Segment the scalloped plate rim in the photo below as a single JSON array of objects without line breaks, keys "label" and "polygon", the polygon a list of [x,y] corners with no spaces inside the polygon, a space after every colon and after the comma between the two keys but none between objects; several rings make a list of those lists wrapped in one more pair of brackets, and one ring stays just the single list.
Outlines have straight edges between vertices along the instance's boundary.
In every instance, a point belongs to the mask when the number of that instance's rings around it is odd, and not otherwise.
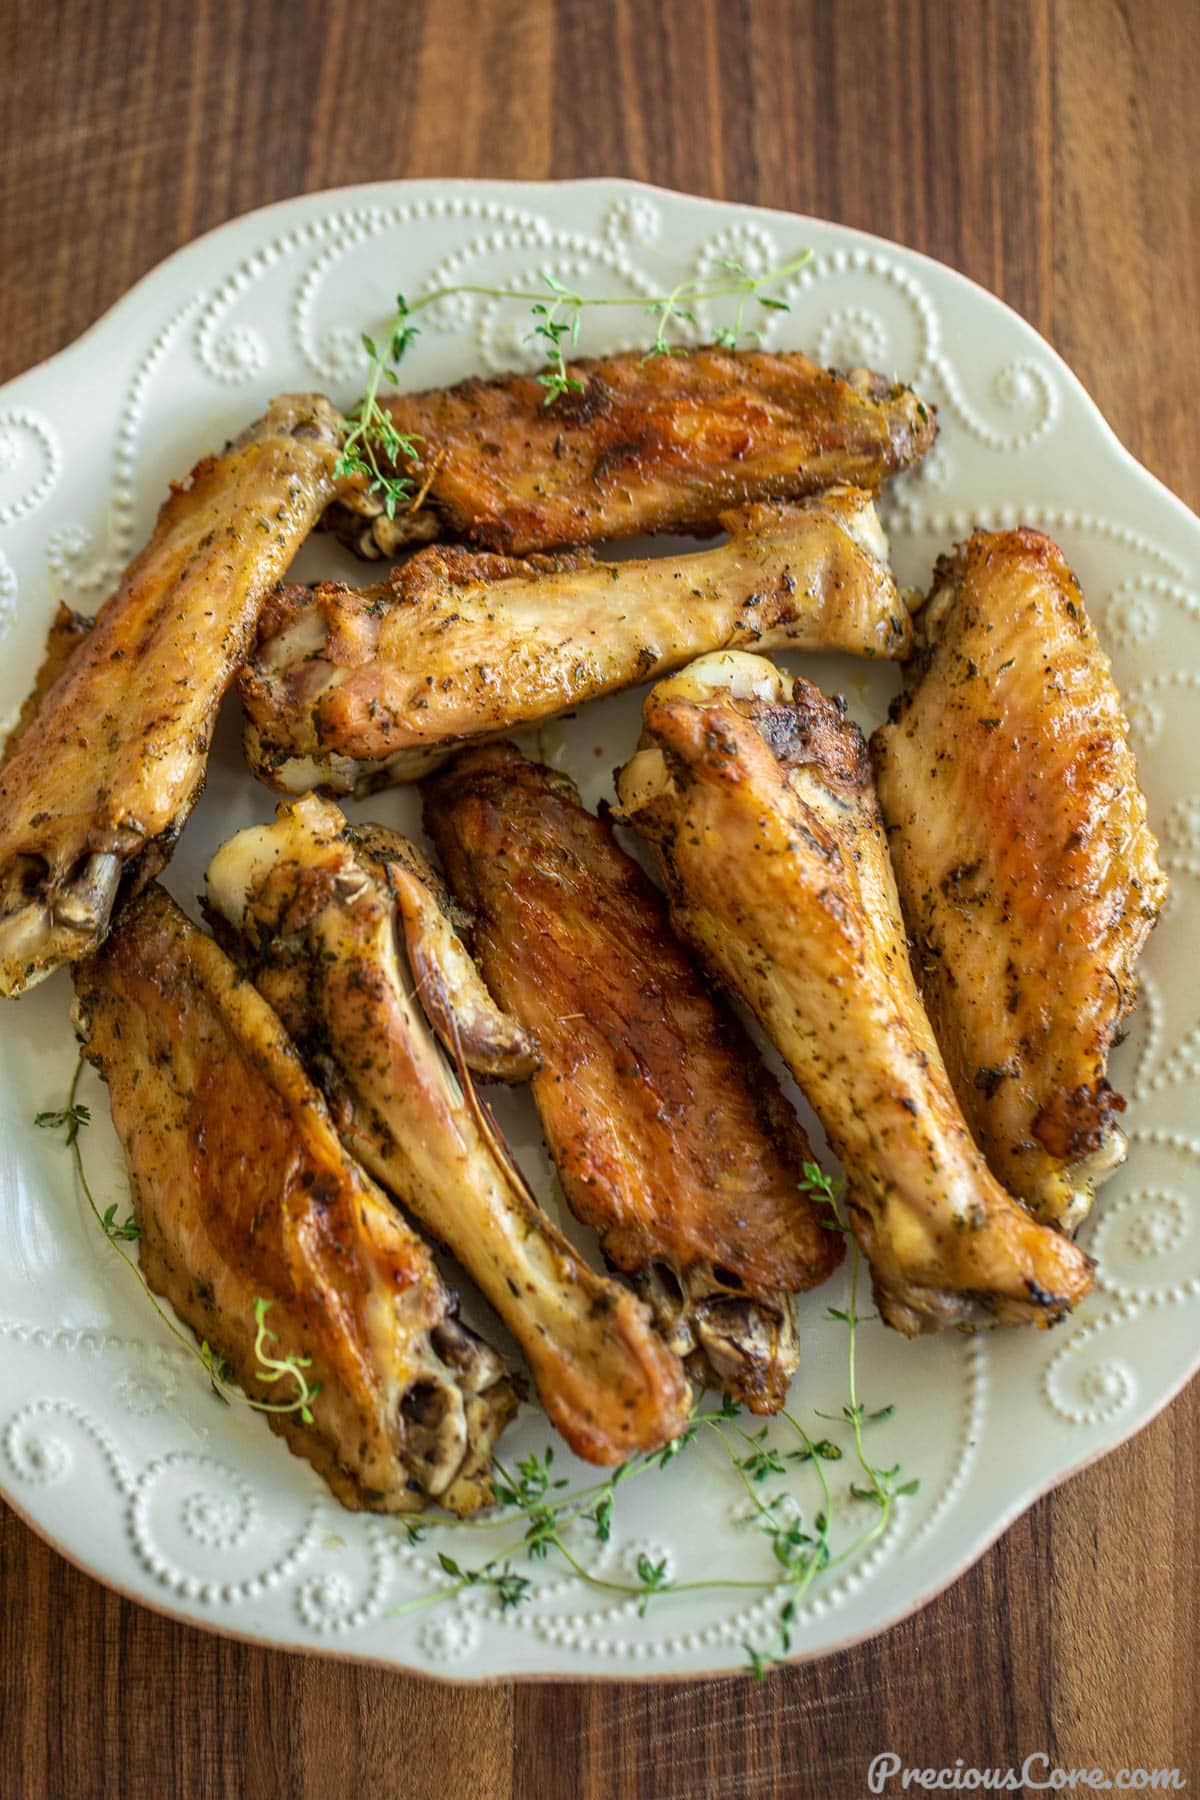
[{"label": "scalloped plate rim", "polygon": [[[18,1501],[0,1476],[0,1497],[33,1533],[78,1571],[127,1601],[184,1626],[260,1649],[374,1667],[451,1686],[479,1688],[548,1682],[661,1685],[749,1676],[744,1660],[703,1670],[639,1669],[635,1676],[626,1671],[553,1669],[453,1675],[435,1667],[343,1647],[271,1637],[200,1616],[99,1573],[77,1553],[66,1546]],[[835,1644],[795,1651],[780,1665],[792,1668],[825,1659],[879,1638],[924,1609],[968,1573],[1034,1504],[1132,1439],[1169,1406],[1200,1371],[1200,1349],[1194,1362],[1179,1378],[1178,1384],[1114,1441],[1097,1446],[1014,1502],[1000,1515],[988,1535],[926,1588],[875,1623],[847,1634]]]},{"label": "scalloped plate rim", "polygon": [[[148,270],[73,341],[0,385],[0,402],[31,379],[59,369],[99,340],[183,262],[238,228],[271,218],[285,230],[293,217],[317,203],[350,209],[370,205],[378,196],[407,197],[436,189],[478,194],[481,190],[529,198],[576,189],[611,195],[651,195],[703,211],[714,208],[748,217],[762,217],[842,233],[860,246],[902,256],[965,291],[974,307],[982,302],[1006,315],[1051,362],[1067,394],[1082,405],[1089,431],[1083,450],[1096,454],[1102,449],[1159,499],[1168,501],[1175,523],[1195,538],[1195,553],[1200,560],[1200,522],[1181,498],[1127,448],[1064,357],[1015,308],[953,267],[896,241],[833,220],[716,197],[683,192],[622,177],[595,176],[562,181],[524,181],[459,177],[382,180],[293,195],[227,219],[185,243]],[[323,1645],[236,1627],[190,1610],[188,1600],[165,1600],[97,1571],[79,1552],[68,1547],[17,1498],[6,1475],[0,1473],[0,1494],[32,1531],[80,1571],[133,1601],[187,1626],[262,1647],[377,1666],[458,1686],[553,1680],[666,1682],[697,1680],[741,1673],[745,1665],[722,1663],[705,1670],[636,1668],[574,1671],[565,1666],[498,1673],[445,1672],[426,1663],[359,1651],[341,1643]],[[966,1573],[1036,1501],[1131,1439],[1172,1403],[1200,1370],[1200,1346],[1166,1389],[1133,1405],[1119,1420],[1103,1423],[1104,1439],[1064,1466],[1026,1482],[1015,1481],[1009,1501],[982,1531],[970,1531],[970,1544],[913,1597],[889,1609],[867,1627],[848,1632],[835,1643],[795,1652],[787,1662],[798,1664],[829,1656],[883,1634],[920,1610]]]},{"label": "scalloped plate rim", "polygon": [[16,385],[45,371],[89,345],[126,308],[181,261],[233,229],[270,215],[280,218],[315,201],[350,201],[354,196],[438,188],[473,192],[483,187],[524,194],[570,190],[621,191],[659,196],[703,208],[716,206],[841,232],[888,252],[897,251],[965,287],[977,299],[999,309],[1025,331],[1033,334],[1040,349],[1050,356],[1070,392],[1087,406],[1106,443],[1178,509],[1183,522],[1197,528],[1200,521],[1185,501],[1127,447],[1063,354],[1010,303],[951,265],[900,242],[859,227],[781,208],[693,193],[625,177],[592,176],[531,182],[515,178],[438,177],[385,179],[295,194],[230,217],[175,248],[143,274],[70,342],[0,384],[0,400]]}]

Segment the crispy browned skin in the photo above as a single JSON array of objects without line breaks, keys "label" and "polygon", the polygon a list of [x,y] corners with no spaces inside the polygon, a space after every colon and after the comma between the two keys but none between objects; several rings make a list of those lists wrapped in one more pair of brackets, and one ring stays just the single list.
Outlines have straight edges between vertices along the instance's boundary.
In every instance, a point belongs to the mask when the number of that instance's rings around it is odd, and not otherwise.
[{"label": "crispy browned skin", "polygon": [[0,766],[8,762],[16,750],[21,737],[36,715],[45,696],[61,675],[74,651],[86,637],[92,626],[92,619],[73,611],[60,601],[48,632],[42,661],[38,669],[32,689],[25,699],[0,754]]},{"label": "crispy browned skin", "polygon": [[790,1294],[823,1281],[839,1260],[842,1245],[799,1188],[811,1149],[798,1121],[741,1029],[715,1002],[670,931],[664,904],[637,864],[619,848],[608,825],[585,810],[572,783],[502,743],[465,752],[425,787],[425,817],[455,894],[474,920],[474,945],[494,998],[536,1037],[541,1059],[532,1090],[571,1211],[598,1231],[606,1258],[634,1277],[695,1376],[728,1389],[758,1412],[781,1406],[798,1358]]},{"label": "crispy browned skin", "polygon": [[453,1303],[424,1245],[345,1152],[276,1015],[215,944],[155,884],[125,907],[103,950],[76,969],[76,1021],[85,1052],[107,1082],[114,1122],[126,1154],[145,1278],[212,1349],[227,1359],[248,1397],[275,1404],[290,1398],[285,1381],[266,1383],[255,1350],[255,1299],[270,1301],[271,1355],[312,1357],[308,1380],[321,1386],[307,1425],[296,1412],[267,1414],[270,1425],[319,1471],[345,1506],[392,1512],[413,1510],[433,1496],[457,1512],[470,1512],[491,1498],[487,1473],[492,1442],[516,1407],[514,1392],[495,1354],[455,1320]]},{"label": "crispy browned skin", "polygon": [[952,1081],[972,1131],[998,1178],[1046,1220],[1074,1229],[1091,1205],[1095,1183],[1123,1161],[1125,1141],[1114,1120],[1125,1104],[1106,1080],[1107,1056],[1136,997],[1135,962],[1163,904],[1166,889],[1110,664],[1090,626],[1079,586],[1057,546],[1034,530],[977,533],[938,566],[907,688],[872,741],[881,803],[917,971]]},{"label": "crispy browned skin", "polygon": [[401,546],[448,535],[509,555],[653,532],[707,532],[726,508],[767,499],[793,499],[842,482],[876,490],[885,479],[921,460],[936,435],[933,414],[912,391],[864,369],[843,377],[800,354],[704,349],[648,358],[643,350],[573,364],[569,374],[583,385],[546,406],[546,390],[533,375],[511,374],[489,381],[472,378],[448,389],[393,395],[384,402],[398,431],[416,439],[417,461],[403,460],[421,504],[389,522],[377,497],[356,496],[328,522],[365,555],[391,554]]},{"label": "crispy browned skin", "polygon": [[1066,1238],[1036,1221],[995,1180],[967,1130],[912,978],[894,884],[862,735],[837,706],[802,679],[791,689],[782,673],[757,656],[708,657],[652,691],[645,708],[643,747],[618,777],[623,812],[655,850],[668,883],[673,923],[710,966],[754,1011],[809,1099],[848,1172],[850,1218],[872,1268],[880,1313],[904,1333],[989,1321],[1050,1323],[1090,1289],[1090,1260]]},{"label": "crispy browned skin", "polygon": [[[656,1335],[645,1307],[621,1285],[596,1274],[538,1208],[474,1091],[466,1064],[524,1077],[535,1063],[526,1034],[498,1013],[478,974],[438,908],[427,864],[406,841],[376,826],[356,833],[332,803],[311,795],[280,807],[274,824],[242,830],[220,848],[207,871],[212,909],[238,931],[257,985],[278,1011],[329,1099],[338,1130],[353,1153],[456,1256],[503,1319],[527,1358],[547,1415],[578,1455],[608,1466],[666,1443],[686,1421],[687,1388],[681,1363]],[[442,1055],[431,1025],[454,1044],[457,1069]]]},{"label": "crispy browned skin", "polygon": [[345,793],[417,777],[441,763],[457,744],[550,718],[576,705],[681,666],[702,652],[735,645],[901,657],[910,645],[910,618],[887,565],[887,543],[869,495],[841,487],[798,503],[754,505],[722,516],[729,541],[694,555],[607,563],[583,553],[521,561],[456,548],[422,550],[380,586],[357,592],[337,583],[281,590],[264,611],[256,654],[238,682],[247,715],[246,750],[252,769],[272,786],[298,792],[317,784]]},{"label": "crispy browned skin", "polygon": [[131,892],[163,866],[203,785],[209,742],[218,706],[248,648],[262,600],[277,582],[334,491],[341,420],[320,396],[281,398],[229,451],[203,460],[163,505],[151,538],[47,693],[0,776],[0,994],[17,994],[61,964],[85,955],[104,935],[119,885]]}]

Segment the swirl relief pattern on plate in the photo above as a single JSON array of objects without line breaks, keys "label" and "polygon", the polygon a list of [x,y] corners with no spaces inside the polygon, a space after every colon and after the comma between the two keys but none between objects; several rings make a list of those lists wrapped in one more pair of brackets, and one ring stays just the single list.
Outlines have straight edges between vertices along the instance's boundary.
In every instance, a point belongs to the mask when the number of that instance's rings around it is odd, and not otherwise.
[{"label": "swirl relief pattern on plate", "polygon": [[[379,331],[395,298],[458,283],[537,287],[545,269],[588,292],[630,293],[640,303],[586,320],[579,349],[588,354],[647,340],[645,302],[671,285],[737,264],[755,273],[813,250],[785,287],[790,310],[754,317],[764,344],[900,373],[938,406],[941,435],[926,463],[885,495],[884,512],[900,581],[925,585],[935,556],[975,525],[1035,524],[1063,542],[1115,665],[1175,893],[1144,960],[1144,995],[1112,1074],[1129,1099],[1130,1161],[1103,1190],[1084,1239],[1100,1263],[1097,1293],[1055,1333],[897,1342],[876,1322],[862,1328],[860,1383],[873,1405],[895,1404],[871,1449],[921,1480],[879,1539],[803,1596],[793,1648],[812,1655],[883,1627],[961,1571],[1021,1505],[1150,1418],[1192,1369],[1200,1334],[1200,972],[1189,952],[1200,907],[1200,762],[1192,722],[1200,673],[1200,527],[1117,447],[1072,376],[1028,327],[945,269],[861,233],[608,182],[556,188],[400,183],[296,201],[235,222],[156,271],[90,338],[91,368],[109,346],[121,381],[78,388],[69,350],[0,396],[0,629],[34,645],[57,600],[96,605],[134,551],[169,478],[240,428],[273,392],[319,386],[349,404],[364,374],[361,331]],[[54,1155],[30,1121],[66,1088],[73,1057],[62,978],[30,994],[0,1042],[0,1326],[7,1376],[0,1400],[0,1480],[17,1505],[80,1563],[181,1616],[282,1644],[328,1648],[460,1676],[702,1671],[735,1666],[779,1603],[754,1591],[629,1597],[584,1587],[560,1558],[521,1568],[536,1584],[532,1601],[504,1611],[490,1590],[467,1588],[448,1604],[411,1608],[446,1583],[441,1553],[471,1565],[520,1537],[519,1521],[489,1537],[436,1526],[414,1543],[401,1522],[342,1513],[314,1475],[244,1409],[223,1407],[83,1214],[66,1155]],[[745,1526],[746,1494],[717,1445],[696,1444],[661,1472],[620,1490],[609,1541],[573,1524],[570,1548],[595,1574],[625,1580],[643,1557],[682,1583],[718,1567],[753,1579],[770,1572],[770,1546]],[[538,362],[528,304],[459,294],[423,314],[410,377],[419,386]],[[207,792],[176,853],[169,884],[188,902],[216,841],[265,813],[223,720]],[[594,805],[637,736],[638,696],[603,702],[545,735]],[[845,1341],[824,1308],[842,1303],[842,1277],[801,1304],[803,1351],[793,1408],[838,1413],[844,1399]],[[864,726],[884,716],[895,672],[841,663],[814,678],[841,682]],[[126,1196],[100,1089],[86,1152],[102,1206]],[[537,1130],[507,1097],[501,1118],[535,1181],[546,1181]],[[528,1406],[504,1443],[511,1464],[551,1441],[545,1420]],[[705,341],[733,315],[717,300],[679,328],[680,341]],[[849,1459],[829,1465],[838,1528],[854,1518]],[[811,1517],[821,1500],[813,1471],[797,1467],[788,1504]],[[413,829],[416,803],[398,792],[373,803],[396,829]],[[0,717],[19,706],[29,670],[0,674]],[[555,1466],[581,1487],[596,1477],[560,1450]]]}]

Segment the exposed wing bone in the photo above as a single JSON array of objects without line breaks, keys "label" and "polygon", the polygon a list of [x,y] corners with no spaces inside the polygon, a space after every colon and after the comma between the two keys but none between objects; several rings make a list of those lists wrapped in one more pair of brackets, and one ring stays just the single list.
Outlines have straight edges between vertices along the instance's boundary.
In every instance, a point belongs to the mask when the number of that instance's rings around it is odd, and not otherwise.
[{"label": "exposed wing bone", "polygon": [[[613,1464],[675,1436],[686,1417],[686,1386],[681,1365],[654,1333],[646,1309],[621,1285],[594,1274],[538,1208],[471,1087],[464,1053],[458,1078],[437,1045],[400,956],[392,871],[411,881],[411,868],[367,853],[334,805],[311,795],[281,808],[274,825],[242,831],[219,850],[207,874],[210,905],[246,939],[256,982],[290,1028],[324,1087],[345,1142],[381,1182],[459,1258],[524,1350],[546,1412],[577,1453],[596,1463]],[[452,995],[443,990],[436,1005],[457,1038]],[[424,980],[440,981],[436,952],[423,965]]]},{"label": "exposed wing bone", "polygon": [[276,1405],[286,1397],[255,1356],[255,1300],[269,1301],[273,1356],[311,1357],[308,1377],[319,1388],[309,1425],[295,1412],[267,1414],[270,1424],[323,1475],[344,1505],[392,1512],[413,1510],[435,1497],[457,1512],[471,1512],[490,1498],[490,1448],[517,1403],[498,1356],[455,1319],[453,1303],[426,1248],[340,1145],[321,1097],[305,1076],[277,1016],[216,945],[155,885],[127,906],[102,950],[76,970],[76,1022],[87,1055],[104,1077],[130,1174],[143,1273],[195,1332],[229,1363],[248,1396]]},{"label": "exposed wing bone", "polygon": [[264,612],[257,652],[239,682],[247,715],[246,750],[252,769],[270,785],[294,793],[318,784],[339,792],[356,792],[425,774],[465,740],[494,737],[678,667],[702,652],[737,645],[902,656],[910,641],[910,619],[886,563],[887,548],[872,501],[858,490],[838,489],[793,506],[760,505],[723,516],[729,542],[694,555],[611,564],[580,555],[520,563],[467,551],[432,548],[418,554],[379,587],[357,592],[335,583],[282,590]]}]

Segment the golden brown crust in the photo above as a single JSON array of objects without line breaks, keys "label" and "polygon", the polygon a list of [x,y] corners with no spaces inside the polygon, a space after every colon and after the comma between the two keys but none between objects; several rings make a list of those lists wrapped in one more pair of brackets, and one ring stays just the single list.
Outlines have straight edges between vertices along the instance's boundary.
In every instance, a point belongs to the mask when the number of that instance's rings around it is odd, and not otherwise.
[{"label": "golden brown crust", "polygon": [[[378,828],[356,832],[333,804],[311,795],[281,806],[274,824],[245,830],[224,844],[207,871],[212,907],[238,929],[259,989],[279,1012],[328,1098],[339,1133],[355,1155],[460,1262],[504,1321],[526,1357],[548,1418],[579,1456],[608,1466],[661,1446],[683,1429],[688,1394],[681,1363],[656,1334],[646,1310],[625,1287],[596,1273],[539,1209],[461,1067],[450,1067],[430,1028],[437,1023],[459,1048],[481,1013],[480,976],[464,953],[470,974],[445,954],[439,925],[433,940],[414,912],[404,919],[405,937],[421,936],[430,955],[406,965],[397,935],[397,915],[422,877],[411,847]],[[441,988],[436,1007],[422,1009],[432,987]]]},{"label": "golden brown crust", "polygon": [[853,794],[866,794],[871,788],[871,766],[867,747],[860,731],[847,721],[845,700],[840,696],[826,697],[810,682],[797,682],[790,702],[777,706],[764,701],[753,708],[753,719],[759,735],[768,746],[781,768],[788,772],[809,767],[818,768],[827,784]]},{"label": "golden brown crust", "polygon": [[133,562],[48,694],[0,776],[0,993],[18,993],[62,962],[83,956],[103,935],[119,885],[131,892],[162,868],[203,785],[209,742],[219,704],[248,648],[263,598],[278,580],[333,492],[341,421],[319,396],[282,398],[225,454],[201,460],[186,483],[174,485],[147,546]]},{"label": "golden brown crust", "polygon": [[721,546],[685,556],[602,563],[588,554],[519,560],[434,546],[417,553],[381,585],[356,592],[338,583],[282,590],[265,611],[256,652],[238,683],[247,715],[246,754],[256,773],[273,786],[300,792],[320,783],[342,793],[426,773],[458,745],[552,717],[575,705],[680,667],[700,653],[746,645],[900,658],[911,643],[910,618],[886,563],[886,542],[869,496],[857,489],[836,488],[799,502],[750,505],[721,516],[730,536]]},{"label": "golden brown crust", "polygon": [[[532,1086],[550,1150],[574,1214],[598,1231],[605,1257],[627,1273],[663,1266],[686,1293],[690,1273],[702,1264],[720,1270],[723,1288],[779,1309],[784,1295],[825,1280],[841,1256],[841,1245],[798,1186],[812,1151],[796,1117],[733,1017],[716,1003],[670,931],[662,899],[604,821],[585,811],[570,780],[523,757],[512,745],[498,744],[463,753],[446,771],[424,784],[427,823],[457,898],[473,916],[475,950],[495,999],[536,1037],[542,1061]],[[770,1410],[782,1403],[790,1370],[749,1357],[735,1390],[756,1409]]]},{"label": "golden brown crust", "polygon": [[1092,630],[1077,581],[1052,540],[1028,528],[976,535],[939,563],[906,693],[872,740],[879,785],[906,921],[917,948],[919,975],[954,1086],[974,1134],[1000,1179],[1048,1219],[1074,1227],[1087,1209],[1094,1179],[1122,1158],[1115,1117],[1124,1105],[1105,1079],[1108,1054],[1135,999],[1135,962],[1161,907],[1166,889],[1110,664]]},{"label": "golden brown crust", "polygon": [[[862,769],[862,736],[803,681],[795,683],[796,729],[781,731],[778,697],[739,697],[717,684],[705,695],[701,665],[651,692],[644,714],[643,749],[618,778],[623,808],[657,854],[667,880],[673,922],[712,970],[755,1011],[815,1110],[847,1171],[852,1220],[873,1269],[879,1306],[888,1321],[907,1333],[989,1320],[1051,1322],[1090,1287],[1089,1260],[1064,1238],[1037,1223],[999,1187],[970,1138],[913,983],[878,809],[869,780],[846,781],[846,771]],[[763,686],[784,686],[780,673],[759,662]],[[782,737],[791,750],[781,763],[771,746]]]},{"label": "golden brown crust", "polygon": [[[247,1395],[273,1404],[290,1397],[266,1381],[254,1351],[256,1298],[269,1301],[274,1356],[311,1356],[308,1379],[321,1387],[308,1425],[296,1413],[268,1414],[269,1424],[322,1473],[345,1505],[401,1512],[423,1505],[421,1457],[413,1450],[414,1404],[437,1388],[453,1399],[458,1383],[436,1349],[439,1333],[460,1344],[452,1301],[425,1247],[343,1149],[276,1016],[211,939],[189,922],[163,890],[153,884],[126,907],[103,949],[76,970],[77,1018],[86,1054],[104,1077],[130,1173],[143,1273],[195,1332],[230,1363]],[[456,1510],[470,1511],[488,1497],[485,1449],[516,1403],[494,1360],[487,1397],[493,1413],[481,1463],[463,1457],[436,1491]]]},{"label": "golden brown crust", "polygon": [[583,387],[545,406],[546,391],[533,375],[512,374],[488,381],[473,378],[446,389],[394,395],[384,402],[398,431],[418,439],[419,463],[404,466],[424,495],[419,513],[367,522],[346,511],[335,523],[340,532],[372,554],[440,532],[509,554],[661,531],[706,532],[715,529],[720,511],[756,500],[793,499],[843,481],[870,489],[922,458],[936,435],[933,413],[911,391],[863,370],[845,378],[796,352],[770,353],[705,348],[651,358],[638,351],[573,364],[570,373]]}]

